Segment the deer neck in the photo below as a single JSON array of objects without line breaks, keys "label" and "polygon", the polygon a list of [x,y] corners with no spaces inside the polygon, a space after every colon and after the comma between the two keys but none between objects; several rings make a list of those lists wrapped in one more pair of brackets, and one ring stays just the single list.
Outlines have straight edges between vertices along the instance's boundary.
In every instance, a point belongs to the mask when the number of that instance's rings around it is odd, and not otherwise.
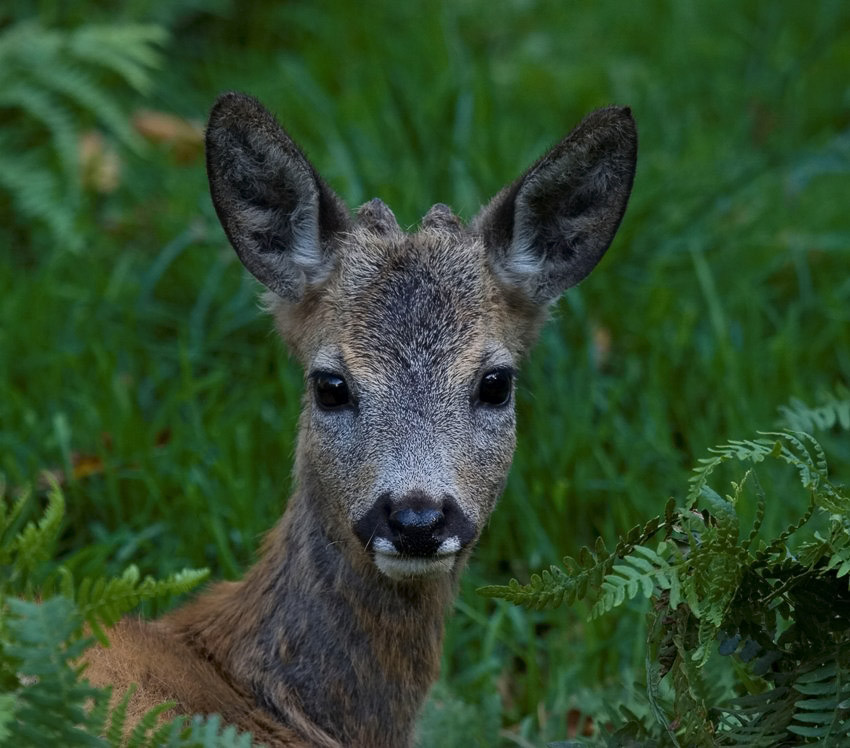
[{"label": "deer neck", "polygon": [[383,576],[366,557],[353,564],[342,553],[347,541],[337,541],[326,532],[314,508],[318,504],[303,492],[294,494],[283,517],[267,538],[262,558],[240,582],[215,588],[205,597],[218,599],[207,606],[206,623],[191,633],[245,691],[277,719],[296,728],[302,715],[344,745],[401,746],[410,744],[417,715],[429,689],[438,676],[446,610],[455,595],[461,562],[450,575],[401,584]]}]

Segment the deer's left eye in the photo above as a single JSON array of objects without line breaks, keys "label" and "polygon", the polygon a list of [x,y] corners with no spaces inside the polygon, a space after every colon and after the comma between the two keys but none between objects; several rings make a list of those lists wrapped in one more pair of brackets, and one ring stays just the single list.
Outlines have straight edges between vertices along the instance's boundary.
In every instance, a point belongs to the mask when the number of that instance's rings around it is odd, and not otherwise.
[{"label": "deer's left eye", "polygon": [[513,378],[513,373],[508,369],[501,368],[493,370],[485,373],[481,380],[479,385],[477,398],[479,402],[492,406],[499,406],[507,404],[510,398],[512,392]]},{"label": "deer's left eye", "polygon": [[329,372],[318,372],[313,375],[315,399],[320,407],[327,410],[339,408],[350,404],[351,398],[347,383],[343,377]]}]

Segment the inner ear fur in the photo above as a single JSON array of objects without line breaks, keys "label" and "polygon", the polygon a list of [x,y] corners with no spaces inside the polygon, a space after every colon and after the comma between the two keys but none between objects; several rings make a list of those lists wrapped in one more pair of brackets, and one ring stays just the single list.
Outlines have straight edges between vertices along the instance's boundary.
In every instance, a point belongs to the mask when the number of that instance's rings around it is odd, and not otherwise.
[{"label": "inner ear fur", "polygon": [[221,95],[213,107],[206,132],[207,170],[214,207],[229,240],[245,267],[262,283],[277,295],[290,302],[299,301],[307,287],[321,284],[334,265],[332,241],[334,235],[346,230],[351,220],[346,206],[325,183],[298,147],[267,110],[254,97],[232,92]]},{"label": "inner ear fur", "polygon": [[472,227],[482,238],[488,248],[493,269],[504,284],[536,304],[548,304],[587,276],[610,246],[625,211],[635,174],[638,133],[629,108],[609,107],[592,112],[576,128],[513,183],[500,192],[472,222]]}]

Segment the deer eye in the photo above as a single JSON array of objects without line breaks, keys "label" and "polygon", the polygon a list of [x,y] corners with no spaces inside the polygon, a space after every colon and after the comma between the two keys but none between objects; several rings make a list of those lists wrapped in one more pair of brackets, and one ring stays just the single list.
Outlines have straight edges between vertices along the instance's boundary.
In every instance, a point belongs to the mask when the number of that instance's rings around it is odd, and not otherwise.
[{"label": "deer eye", "polygon": [[319,371],[313,375],[313,384],[316,402],[322,409],[335,409],[350,404],[350,394],[345,378],[332,373]]},{"label": "deer eye", "polygon": [[492,406],[501,406],[506,404],[510,399],[513,381],[513,373],[508,369],[501,368],[485,373],[480,382],[478,393],[478,400],[482,403]]}]

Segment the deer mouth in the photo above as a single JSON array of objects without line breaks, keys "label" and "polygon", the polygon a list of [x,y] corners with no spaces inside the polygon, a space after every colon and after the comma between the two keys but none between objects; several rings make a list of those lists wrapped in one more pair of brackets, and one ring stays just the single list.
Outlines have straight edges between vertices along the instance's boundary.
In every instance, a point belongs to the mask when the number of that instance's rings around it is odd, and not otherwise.
[{"label": "deer mouth", "polygon": [[458,554],[474,540],[476,533],[474,524],[466,516],[454,498],[447,495],[434,497],[421,492],[411,492],[399,498],[387,493],[381,495],[370,509],[353,525],[354,532],[363,544],[364,549],[372,554],[374,562],[380,571],[393,580],[433,577],[451,572],[455,567]]},{"label": "deer mouth", "polygon": [[372,539],[371,546],[374,553],[374,561],[379,570],[387,576],[395,580],[405,580],[434,577],[449,573],[454,567],[458,553],[461,548],[461,541],[456,535],[442,541],[433,554],[425,556],[406,554],[398,550],[393,542],[383,537]]}]

